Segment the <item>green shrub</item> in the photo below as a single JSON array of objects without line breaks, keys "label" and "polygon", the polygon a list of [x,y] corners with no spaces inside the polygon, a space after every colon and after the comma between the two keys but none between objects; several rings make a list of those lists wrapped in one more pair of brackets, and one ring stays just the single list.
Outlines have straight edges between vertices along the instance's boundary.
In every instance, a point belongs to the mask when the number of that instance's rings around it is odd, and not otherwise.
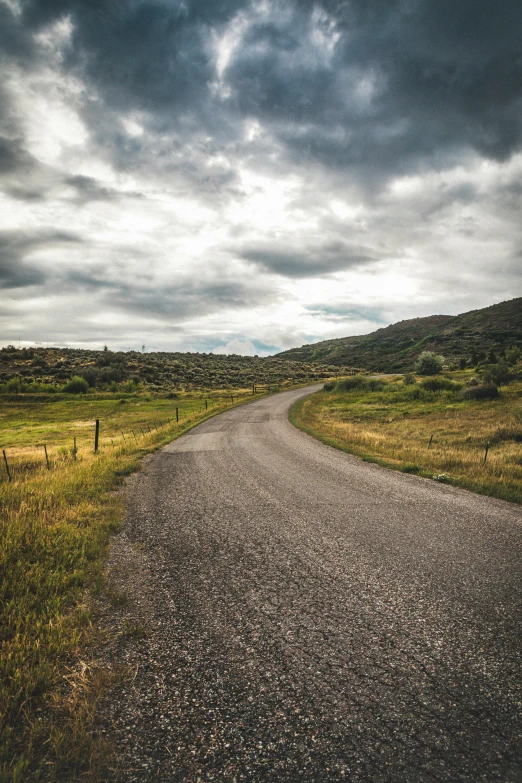
[{"label": "green shrub", "polygon": [[418,465],[413,463],[414,464],[407,464],[403,465],[400,469],[402,473],[416,474],[420,473],[421,469],[422,468]]},{"label": "green shrub", "polygon": [[521,358],[521,351],[518,345],[516,345],[506,351],[506,359],[509,365],[513,366],[520,362]]},{"label": "green shrub", "polygon": [[420,375],[435,375],[441,372],[443,367],[444,357],[436,355],[435,353],[428,351],[424,351],[419,357],[415,365],[415,371]]},{"label": "green shrub", "polygon": [[403,378],[404,385],[413,385],[417,383],[416,379],[414,375],[410,373],[408,373],[404,375],[404,380]]},{"label": "green shrub", "polygon": [[22,383],[20,378],[16,377],[12,377],[7,381],[6,385],[6,389],[7,393],[17,394],[22,392]]},{"label": "green shrub", "polygon": [[447,378],[435,377],[432,377],[426,378],[421,382],[421,387],[429,391],[437,391],[441,390],[457,392],[461,390],[462,386],[458,383]]},{"label": "green shrub", "polygon": [[323,391],[329,392],[333,391],[335,387],[335,383],[333,382],[327,382],[329,383],[325,383],[323,387]]},{"label": "green shrub", "polygon": [[484,381],[498,386],[508,383],[514,377],[506,362],[501,361],[496,364],[489,365],[484,372]]},{"label": "green shrub", "polygon": [[341,380],[336,383],[336,391],[345,392],[360,388],[364,386],[366,380],[364,376],[360,375],[350,377]]},{"label": "green shrub", "polygon": [[75,376],[64,386],[63,391],[67,393],[77,394],[81,393],[85,393],[89,391],[89,385],[87,381],[83,377],[79,376]]},{"label": "green shrub", "polygon": [[469,387],[463,390],[462,394],[465,399],[482,400],[491,400],[497,398],[499,395],[498,388],[493,384],[483,384],[480,385]]},{"label": "green shrub", "polygon": [[385,381],[377,378],[369,378],[361,375],[357,375],[341,380],[336,383],[335,390],[339,392],[345,392],[355,390],[359,390],[365,392],[379,392],[386,388],[387,384]]}]

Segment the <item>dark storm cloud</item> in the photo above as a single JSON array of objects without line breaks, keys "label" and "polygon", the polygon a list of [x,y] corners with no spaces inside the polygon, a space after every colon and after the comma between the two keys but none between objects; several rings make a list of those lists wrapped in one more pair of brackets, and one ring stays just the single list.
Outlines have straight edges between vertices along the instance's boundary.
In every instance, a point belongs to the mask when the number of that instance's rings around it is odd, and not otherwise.
[{"label": "dark storm cloud", "polygon": [[26,167],[30,164],[31,158],[25,150],[22,138],[11,138],[4,136],[0,136],[0,174],[4,174],[14,172]]},{"label": "dark storm cloud", "polygon": [[65,183],[76,189],[78,201],[82,203],[99,200],[106,201],[111,201],[119,199],[121,194],[114,190],[99,184],[96,179],[88,176],[80,175],[65,178]]},{"label": "dark storm cloud", "polygon": [[95,268],[88,273],[80,271],[71,271],[58,278],[62,289],[71,292],[87,291],[107,301],[108,307],[154,318],[181,320],[200,315],[204,311],[207,315],[224,308],[233,310],[265,304],[274,297],[274,289],[263,281],[257,280],[246,281],[192,280],[181,281],[176,284],[157,284],[143,276],[139,280],[111,279],[103,268]]},{"label": "dark storm cloud", "polygon": [[357,2],[342,4],[325,2],[322,6],[331,12],[339,37],[329,62],[317,63],[311,55],[311,44],[302,44],[312,18],[302,2],[291,16],[283,14],[270,25],[254,24],[227,74],[239,110],[269,122],[297,159],[317,160],[329,166],[352,168],[356,173],[377,177],[396,171],[407,171],[425,162],[437,166],[469,147],[488,157],[505,160],[520,144],[522,128],[522,62],[519,32],[522,27],[522,5],[515,1],[493,7],[490,2],[468,1],[458,3],[404,2]]},{"label": "dark storm cloud", "polygon": [[240,254],[243,259],[253,263],[265,271],[292,278],[302,278],[313,277],[346,270],[366,265],[375,261],[375,257],[368,248],[355,246],[339,241],[334,241],[315,246],[309,246],[303,249],[297,248],[290,248],[273,243],[257,244],[252,247],[245,247],[240,250]]},{"label": "dark storm cloud", "polygon": [[0,235],[0,287],[8,289],[21,288],[43,284],[48,276],[37,265],[26,260],[26,256],[36,250],[65,244],[78,243],[79,239],[76,235],[61,231],[51,231],[32,235],[28,235],[12,231],[2,231]]},{"label": "dark storm cloud", "polygon": [[[90,4],[78,0],[33,1],[24,3],[23,28],[35,30],[68,14],[73,24],[73,38],[64,65],[94,87],[103,101],[85,109],[94,127],[103,111],[146,111],[148,127],[160,133],[163,126],[175,131],[183,143],[201,131],[225,142],[236,137],[240,118],[258,118],[284,144],[294,162],[316,161],[325,166],[348,169],[361,181],[372,182],[426,165],[437,167],[470,149],[497,160],[506,159],[520,144],[522,132],[522,62],[519,33],[522,28],[522,4],[510,0],[494,6],[485,0],[431,3],[426,0],[372,0],[273,3],[269,15],[256,14],[256,5],[239,0],[223,2],[164,2],[157,0],[118,3],[102,0]],[[210,88],[216,79],[215,55],[210,44],[212,32],[221,33],[240,11],[249,23],[222,77],[230,93],[214,94]],[[130,165],[143,142],[114,134],[111,142],[116,154],[124,150]],[[19,32],[17,47],[27,50],[27,35]]]}]

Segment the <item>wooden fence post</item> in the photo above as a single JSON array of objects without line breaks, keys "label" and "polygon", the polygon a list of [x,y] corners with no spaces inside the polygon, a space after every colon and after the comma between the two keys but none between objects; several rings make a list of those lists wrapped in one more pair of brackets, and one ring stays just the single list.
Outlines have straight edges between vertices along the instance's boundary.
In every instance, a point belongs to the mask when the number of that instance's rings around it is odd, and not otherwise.
[{"label": "wooden fence post", "polygon": [[428,450],[429,450],[432,444],[433,438],[433,433],[430,438],[428,446]]},{"label": "wooden fence post", "polygon": [[6,454],[5,450],[3,450],[3,455],[6,468],[7,475],[8,477],[8,481],[11,482],[12,480],[10,471]]},{"label": "wooden fence post", "polygon": [[179,422],[179,410],[177,406],[176,409],[176,422]]},{"label": "wooden fence post", "polygon": [[45,457],[46,461],[47,469],[50,470],[50,467],[48,455],[46,446],[45,443],[43,447],[44,449]]},{"label": "wooden fence post", "polygon": [[98,419],[96,419],[95,428],[95,437],[94,450],[95,454],[98,450],[99,444],[99,435],[100,423]]},{"label": "wooden fence post", "polygon": [[483,463],[485,464],[487,459],[490,444],[489,440],[486,445],[484,457]]},{"label": "wooden fence post", "polygon": [[77,440],[75,435],[74,437],[73,456],[74,460],[78,459],[77,458]]}]

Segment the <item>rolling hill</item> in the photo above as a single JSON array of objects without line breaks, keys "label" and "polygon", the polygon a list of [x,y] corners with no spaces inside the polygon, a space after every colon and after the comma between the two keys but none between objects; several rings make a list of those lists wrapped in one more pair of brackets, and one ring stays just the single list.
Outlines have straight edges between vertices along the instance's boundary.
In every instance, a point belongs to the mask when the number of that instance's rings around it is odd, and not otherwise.
[{"label": "rolling hill", "polygon": [[522,345],[522,298],[516,298],[479,310],[475,310],[456,316],[436,315],[402,321],[366,335],[334,339],[306,345],[277,354],[277,358],[306,362],[324,363],[339,366],[357,366],[379,372],[398,372],[411,370],[420,353],[427,350],[442,354],[448,362],[459,362],[462,358],[472,362],[485,359],[492,350],[496,355],[516,344]]}]

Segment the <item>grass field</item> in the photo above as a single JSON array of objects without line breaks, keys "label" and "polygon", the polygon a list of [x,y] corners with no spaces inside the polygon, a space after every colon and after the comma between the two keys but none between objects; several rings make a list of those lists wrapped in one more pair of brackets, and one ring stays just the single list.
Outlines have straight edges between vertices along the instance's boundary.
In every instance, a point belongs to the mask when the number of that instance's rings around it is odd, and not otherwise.
[{"label": "grass field", "polygon": [[[422,388],[420,384],[405,385],[402,376],[375,383],[375,391],[362,388],[344,392],[323,391],[301,401],[291,410],[291,420],[297,426],[326,443],[387,467],[424,476],[518,503],[522,502],[522,383],[513,383],[502,388],[498,399],[484,401],[463,399],[459,388],[431,392]],[[464,385],[471,373],[456,372],[451,374],[451,379]],[[489,442],[486,462],[486,447]]]},{"label": "grass field", "polygon": [[[0,782],[102,780],[111,751],[90,731],[96,702],[110,682],[106,672],[93,670],[84,657],[97,635],[89,597],[103,589],[103,563],[110,537],[118,528],[123,517],[122,500],[115,490],[127,474],[138,468],[140,459],[206,417],[233,404],[229,393],[207,397],[207,411],[204,396],[179,395],[175,400],[144,395],[35,398],[25,397],[2,399],[0,411],[0,447],[6,451],[12,479],[9,483],[4,462],[0,463],[0,683]],[[100,419],[99,453],[94,453],[94,419]],[[235,391],[234,404],[252,399],[251,393]],[[47,445],[49,469],[42,445]],[[76,460],[73,448],[76,436]]]}]

